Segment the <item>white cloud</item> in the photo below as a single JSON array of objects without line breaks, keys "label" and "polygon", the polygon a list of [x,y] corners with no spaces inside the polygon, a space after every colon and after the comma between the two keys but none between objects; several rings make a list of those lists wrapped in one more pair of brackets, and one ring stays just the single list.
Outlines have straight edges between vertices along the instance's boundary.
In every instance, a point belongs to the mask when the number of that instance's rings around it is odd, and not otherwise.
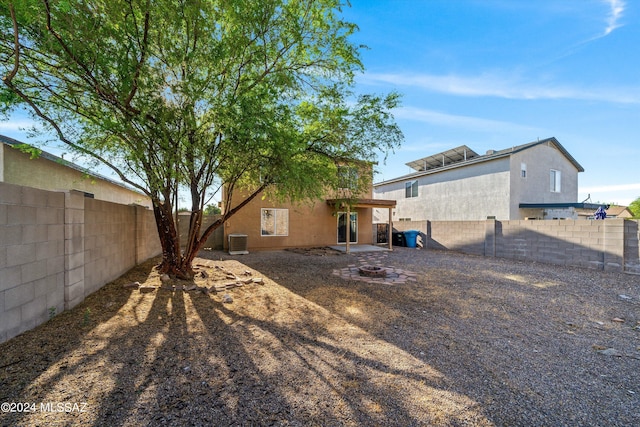
[{"label": "white cloud", "polygon": [[622,27],[621,19],[625,10],[626,5],[624,0],[601,0],[609,9],[605,22],[606,22],[606,28],[600,33],[577,44],[577,47],[584,45],[607,36],[612,33],[616,29]]},{"label": "white cloud", "polygon": [[603,192],[621,192],[633,190],[640,190],[640,183],[631,183],[627,184],[607,185],[585,187],[581,187],[580,190],[582,192],[594,193]]},{"label": "white cloud", "polygon": [[360,83],[375,85],[383,84],[399,86],[407,86],[412,88],[458,96],[479,97],[485,96],[512,99],[534,100],[539,99],[572,99],[598,101],[628,104],[635,104],[640,103],[640,88],[632,88],[581,87],[531,81],[520,77],[518,73],[508,74],[495,72],[482,74],[475,76],[384,73],[368,73],[360,79]]},{"label": "white cloud", "polygon": [[529,132],[536,129],[534,128],[513,123],[460,115],[454,115],[431,110],[424,109],[413,107],[402,107],[394,111],[394,116],[399,119],[418,121],[436,125],[462,128],[477,131],[482,131],[495,132],[499,129],[501,132],[510,131],[524,131]]},{"label": "white cloud", "polygon": [[579,200],[589,197],[590,202],[614,203],[627,206],[629,205],[640,196],[640,182],[635,183],[595,185],[582,187],[579,188]]},{"label": "white cloud", "polygon": [[11,120],[9,121],[0,121],[0,131],[21,131],[33,127],[34,122],[30,120]]},{"label": "white cloud", "polygon": [[607,26],[604,32],[604,36],[608,35],[617,28],[621,27],[620,20],[622,16],[626,6],[624,0],[603,0],[609,7],[610,11],[607,17]]}]

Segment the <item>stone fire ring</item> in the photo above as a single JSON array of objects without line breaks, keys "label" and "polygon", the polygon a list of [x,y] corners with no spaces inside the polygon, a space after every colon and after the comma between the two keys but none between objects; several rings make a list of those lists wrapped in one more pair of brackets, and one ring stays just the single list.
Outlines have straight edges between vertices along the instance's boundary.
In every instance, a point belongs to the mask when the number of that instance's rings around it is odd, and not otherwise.
[{"label": "stone fire ring", "polygon": [[387,273],[386,269],[381,267],[366,265],[362,265],[364,266],[358,267],[358,271],[361,276],[376,278],[382,278],[386,277]]}]

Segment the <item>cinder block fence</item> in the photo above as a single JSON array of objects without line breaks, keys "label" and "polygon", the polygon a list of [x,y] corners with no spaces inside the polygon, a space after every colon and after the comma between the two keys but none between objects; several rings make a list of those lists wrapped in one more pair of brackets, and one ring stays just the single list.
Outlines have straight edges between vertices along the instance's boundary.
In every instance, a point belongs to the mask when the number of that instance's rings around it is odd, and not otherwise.
[{"label": "cinder block fence", "polygon": [[88,198],[80,191],[55,192],[14,185],[0,182],[0,343],[7,340],[46,321],[51,316],[73,307],[82,302],[85,297],[141,262],[161,252],[153,212],[141,206],[127,206]]},{"label": "cinder block fence", "polygon": [[394,223],[394,228],[399,231],[415,229],[420,231],[423,244],[427,248],[457,251],[470,254],[597,269],[607,271],[624,272],[640,274],[639,235],[638,220],[607,219],[603,220],[551,220],[537,221],[525,220],[503,221],[494,220],[478,221],[411,221]]}]

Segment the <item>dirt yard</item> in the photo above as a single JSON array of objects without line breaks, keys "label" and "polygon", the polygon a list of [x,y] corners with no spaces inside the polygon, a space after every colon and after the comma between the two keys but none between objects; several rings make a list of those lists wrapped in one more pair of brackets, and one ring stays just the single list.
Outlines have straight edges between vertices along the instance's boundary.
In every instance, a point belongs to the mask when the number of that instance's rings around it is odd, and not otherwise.
[{"label": "dirt yard", "polygon": [[[221,252],[203,252],[195,282],[162,281],[149,261],[93,294],[76,309],[53,316],[49,322],[0,345],[0,425],[5,426],[177,426],[412,426],[632,426],[640,424],[640,277],[399,247],[392,252],[347,255],[323,249],[255,253],[234,257]],[[387,267],[391,279],[363,280],[353,272],[363,264]]]}]

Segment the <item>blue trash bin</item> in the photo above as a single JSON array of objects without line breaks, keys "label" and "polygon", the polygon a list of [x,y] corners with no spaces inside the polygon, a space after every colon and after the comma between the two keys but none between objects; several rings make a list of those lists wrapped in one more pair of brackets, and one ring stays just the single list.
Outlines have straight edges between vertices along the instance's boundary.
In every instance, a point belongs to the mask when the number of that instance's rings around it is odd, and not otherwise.
[{"label": "blue trash bin", "polygon": [[420,233],[419,231],[415,230],[407,230],[409,231],[404,231],[405,240],[406,242],[406,246],[410,248],[416,248],[417,246],[417,237]]}]

